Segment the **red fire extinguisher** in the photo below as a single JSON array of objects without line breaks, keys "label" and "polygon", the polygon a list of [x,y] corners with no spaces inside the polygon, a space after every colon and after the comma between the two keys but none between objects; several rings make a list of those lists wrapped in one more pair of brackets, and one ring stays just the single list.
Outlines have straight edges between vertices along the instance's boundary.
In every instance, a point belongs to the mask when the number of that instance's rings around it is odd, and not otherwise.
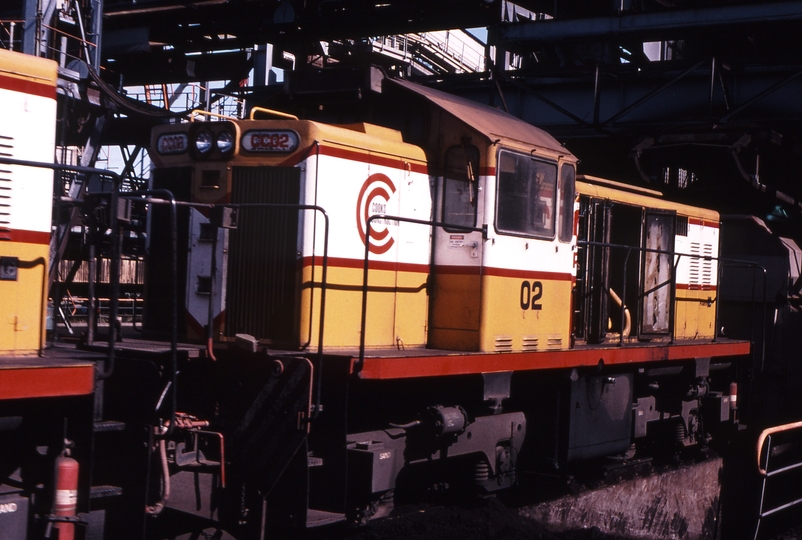
[{"label": "red fire extinguisher", "polygon": [[[77,461],[67,455],[62,455],[56,459],[56,467],[54,513],[55,517],[76,517],[78,487],[79,465]],[[58,531],[58,540],[74,540],[75,532],[75,523],[64,521],[57,521],[55,527]]]}]

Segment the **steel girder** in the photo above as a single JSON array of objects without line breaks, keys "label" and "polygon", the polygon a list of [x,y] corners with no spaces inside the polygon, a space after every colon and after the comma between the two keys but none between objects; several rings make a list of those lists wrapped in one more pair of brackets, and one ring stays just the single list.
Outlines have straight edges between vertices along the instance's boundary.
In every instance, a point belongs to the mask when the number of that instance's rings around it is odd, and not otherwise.
[{"label": "steel girder", "polygon": [[667,62],[656,63],[644,69],[635,67],[601,68],[570,73],[527,75],[522,72],[495,73],[496,82],[489,79],[477,81],[454,79],[440,83],[438,88],[478,101],[508,109],[510,113],[549,131],[557,137],[588,136],[605,136],[613,134],[694,130],[725,130],[745,125],[799,130],[802,126],[802,72],[802,65],[756,65],[722,66],[714,59],[705,59],[689,65]]},{"label": "steel girder", "polygon": [[498,25],[498,44],[528,42],[561,41],[628,36],[639,36],[649,41],[664,39],[680,39],[684,34],[732,26],[751,26],[770,23],[784,23],[802,20],[802,1],[758,2],[746,4],[710,6],[691,9],[678,9],[636,13],[624,13],[603,17],[553,19]]}]

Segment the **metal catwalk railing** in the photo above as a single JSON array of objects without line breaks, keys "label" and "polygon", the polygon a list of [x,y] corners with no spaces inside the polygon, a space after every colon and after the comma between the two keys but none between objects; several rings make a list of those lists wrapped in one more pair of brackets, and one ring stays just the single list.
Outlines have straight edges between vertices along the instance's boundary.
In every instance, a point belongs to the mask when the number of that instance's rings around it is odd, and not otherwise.
[{"label": "metal catwalk railing", "polygon": [[371,39],[372,51],[390,56],[409,63],[415,67],[430,74],[443,72],[462,73],[481,72],[485,70],[485,49],[483,44],[471,36],[462,31],[456,30],[441,31],[379,37]]},{"label": "metal catwalk railing", "polygon": [[[797,489],[795,494],[788,492],[789,482],[776,486],[769,486],[769,479],[789,478],[789,474],[802,468],[802,456],[798,451],[799,447],[802,442],[802,421],[799,421],[765,429],[758,438],[757,445],[757,460],[758,472],[762,477],[762,481],[757,523],[755,527],[754,540],[758,538],[762,520],[779,512],[796,507],[802,503],[802,488],[797,480],[789,483]],[[772,491],[770,487],[784,495],[783,502],[776,503],[770,508],[766,508],[767,491]],[[781,445],[772,445],[772,437],[778,438],[783,437]],[[776,468],[772,468],[771,459],[780,463]],[[793,453],[785,449],[797,450],[790,459],[786,456]],[[786,455],[785,459],[779,458]]]}]

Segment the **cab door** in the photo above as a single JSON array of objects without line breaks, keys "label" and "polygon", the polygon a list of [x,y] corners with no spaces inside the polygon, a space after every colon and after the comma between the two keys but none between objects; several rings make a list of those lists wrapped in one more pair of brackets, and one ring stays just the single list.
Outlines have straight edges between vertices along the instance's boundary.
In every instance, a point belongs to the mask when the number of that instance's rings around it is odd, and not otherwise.
[{"label": "cab door", "polygon": [[481,202],[484,179],[479,176],[479,149],[469,144],[449,146],[444,155],[443,175],[436,178],[435,220],[448,225],[433,228],[434,248],[430,287],[430,323],[428,345],[433,348],[464,350],[479,350],[479,341],[482,254],[483,244],[481,232],[464,230],[459,227],[475,227],[482,222],[483,206]]},{"label": "cab door", "polygon": [[645,337],[667,335],[672,331],[671,324],[673,309],[673,284],[672,280],[674,272],[673,264],[674,258],[671,254],[674,250],[674,232],[675,214],[667,212],[646,211],[643,242],[644,248],[642,274],[642,295],[640,330],[640,334]]}]

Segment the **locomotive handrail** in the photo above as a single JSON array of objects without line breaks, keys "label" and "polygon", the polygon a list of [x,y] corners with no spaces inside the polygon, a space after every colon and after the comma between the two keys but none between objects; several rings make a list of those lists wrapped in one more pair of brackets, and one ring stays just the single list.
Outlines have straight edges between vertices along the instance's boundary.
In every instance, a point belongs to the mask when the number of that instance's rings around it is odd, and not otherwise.
[{"label": "locomotive handrail", "polygon": [[772,448],[771,443],[772,435],[802,429],[802,421],[798,421],[764,429],[760,434],[757,440],[757,463],[758,473],[763,477],[758,512],[758,518],[755,527],[754,540],[757,540],[762,519],[780,511],[802,504],[802,497],[767,510],[764,509],[766,486],[769,478],[799,469],[802,465],[802,461],[798,460],[774,470],[769,470],[769,462]]},{"label": "locomotive handrail", "polygon": [[[789,423],[764,429],[760,434],[757,440],[757,465],[759,474],[766,476],[770,476],[778,472],[786,470],[785,468],[771,473],[767,472],[768,464],[764,464],[763,453],[764,442],[769,441],[766,447],[766,462],[770,453],[770,439],[772,434],[787,432],[793,430],[802,428],[802,421]],[[802,466],[801,463],[796,466]]]},{"label": "locomotive handrail", "polygon": [[[325,209],[317,205],[311,205],[275,203],[232,203],[220,204],[200,203],[184,201],[174,201],[174,205],[195,208],[211,209],[216,207],[235,208],[266,208],[292,210],[309,210],[320,212],[324,219],[324,233],[321,284],[320,315],[318,333],[318,346],[317,350],[318,364],[317,369],[319,374],[316,383],[315,411],[313,413],[312,420],[318,416],[320,409],[323,357],[323,346],[325,315],[327,284],[329,235],[329,217]],[[144,202],[165,203],[156,199],[146,199]],[[311,329],[311,317],[310,319],[310,331]]]},{"label": "locomotive handrail", "polygon": [[291,114],[267,108],[255,106],[250,110],[249,117],[250,120],[254,120],[255,114],[257,112],[261,112],[272,115],[277,116],[281,118],[299,121],[299,117]]},{"label": "locomotive handrail", "polygon": [[[240,204],[233,204],[219,205],[234,208],[264,208],[310,210],[321,213],[324,219],[324,231],[323,254],[321,281],[320,315],[318,333],[318,348],[317,353],[318,359],[316,389],[315,408],[310,419],[316,419],[320,412],[322,381],[323,353],[323,344],[326,300],[328,261],[329,231],[329,217],[325,209],[317,205],[288,204],[274,203],[244,203]],[[312,259],[314,265],[314,252]],[[311,316],[310,318],[310,331],[311,329]],[[314,271],[312,277],[314,283]]]},{"label": "locomotive handrail", "polygon": [[487,239],[487,226],[477,227],[470,227],[462,225],[458,225],[432,220],[423,220],[412,218],[379,214],[374,214],[366,219],[365,246],[363,272],[362,299],[360,329],[360,336],[359,357],[357,362],[354,367],[355,372],[359,373],[364,365],[367,306],[368,280],[369,260],[371,232],[371,225],[374,220],[383,219],[432,227],[446,227],[450,229],[468,232],[481,232],[484,239]]},{"label": "locomotive handrail", "polygon": [[[481,232],[486,239],[487,227],[469,227],[461,225],[456,225],[430,220],[425,220],[380,214],[375,214],[366,219],[366,236],[363,269],[362,300],[361,312],[359,357],[354,367],[355,372],[360,372],[364,364],[366,331],[369,256],[371,225],[374,220],[382,219],[438,227],[447,227],[468,232]],[[765,298],[766,282],[766,269],[760,265],[751,261],[745,261],[698,254],[679,253],[672,251],[600,242],[586,241],[577,241],[578,246],[594,246],[632,250],[637,250],[642,253],[655,253],[669,255],[677,258],[676,266],[682,257],[721,262],[718,266],[719,279],[717,283],[717,288],[720,281],[722,264],[727,265],[738,265],[760,269],[763,273],[763,294]],[[672,271],[672,278],[637,296],[641,299],[644,295],[667,285],[674,284],[676,280],[676,271]],[[671,312],[669,323],[671,327],[670,338],[674,340],[673,313],[676,287],[672,287]],[[718,331],[718,309],[715,310],[713,342],[715,342]],[[625,297],[626,288],[626,266],[622,294],[622,301]],[[623,335],[618,344],[623,347]],[[625,314],[622,308],[622,320]],[[754,303],[754,290],[752,295]]]},{"label": "locomotive handrail", "polygon": [[[145,190],[128,193],[124,197],[143,201],[149,204],[170,204],[171,228],[171,287],[172,291],[171,298],[171,379],[170,383],[171,397],[171,404],[169,420],[169,424],[166,431],[163,435],[168,438],[172,434],[175,424],[175,417],[177,412],[178,374],[177,347],[178,323],[178,306],[177,291],[178,287],[177,234],[177,202],[173,193],[165,189],[157,189],[153,190]],[[160,195],[168,197],[167,201],[149,198],[148,195]]]},{"label": "locomotive handrail", "polygon": [[[722,265],[734,268],[751,268],[754,275],[754,270],[758,269],[762,271],[762,299],[761,304],[762,308],[761,325],[760,371],[764,370],[765,356],[765,338],[767,333],[766,328],[765,316],[766,312],[767,274],[767,269],[756,262],[733,259],[722,259]],[[753,312],[756,297],[754,280],[753,279],[752,288],[750,299],[751,309]],[[754,325],[750,329],[750,341],[754,343]],[[722,276],[720,272],[719,279]],[[750,383],[753,381],[750,377]]]},{"label": "locomotive handrail", "polygon": [[[116,211],[111,211],[109,227],[111,231],[112,261],[110,272],[110,278],[111,298],[109,314],[109,353],[103,370],[95,374],[99,381],[110,377],[114,371],[115,359],[116,327],[115,323],[118,309],[117,298],[119,291],[119,269],[118,264],[120,257],[120,244],[119,237],[116,233],[118,227]],[[39,162],[0,157],[0,164],[24,166],[62,171],[70,171],[90,175],[106,176],[113,181],[113,188],[109,196],[109,206],[112,210],[117,208],[120,187],[122,182],[122,176],[113,171],[88,167],[64,164]],[[88,331],[91,339],[92,324],[91,320]],[[43,292],[48,295],[48,290]],[[94,316],[90,312],[90,317]]]},{"label": "locomotive handrail", "polygon": [[[637,294],[638,301],[655,291],[666,286],[670,286],[670,296],[671,294],[669,321],[669,341],[674,342],[674,305],[676,301],[676,269],[682,256],[697,258],[718,259],[708,256],[701,256],[643,247],[591,241],[577,241],[577,246],[591,246],[627,250],[623,265],[622,288],[621,328],[624,329],[626,304],[626,289],[628,270],[628,262],[632,251],[636,249],[639,253],[654,253],[668,255],[676,258],[670,279],[657,284],[649,289]],[[620,332],[618,346],[624,347],[624,331]]]},{"label": "locomotive handrail", "polygon": [[206,111],[202,109],[193,109],[189,114],[188,119],[189,117],[189,122],[194,122],[194,117],[197,113],[197,115],[203,115],[211,117],[220,118],[230,120],[237,120],[237,118],[230,116],[212,112]]}]

